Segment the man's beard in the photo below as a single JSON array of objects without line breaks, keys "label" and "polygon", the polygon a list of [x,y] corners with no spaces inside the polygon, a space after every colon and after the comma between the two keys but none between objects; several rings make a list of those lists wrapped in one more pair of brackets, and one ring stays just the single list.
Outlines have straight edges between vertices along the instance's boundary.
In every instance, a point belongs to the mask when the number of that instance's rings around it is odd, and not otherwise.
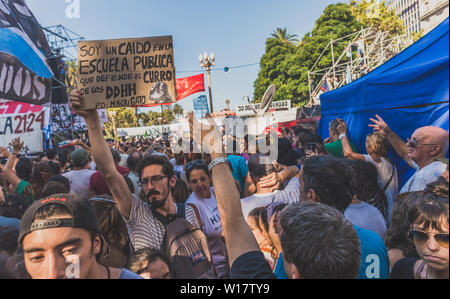
[{"label": "man's beard", "polygon": [[162,193],[158,191],[154,190],[150,190],[145,196],[145,197],[144,201],[148,203],[150,205],[155,209],[157,209],[162,208],[165,204],[168,198],[168,193],[167,195],[163,194],[164,195],[166,195],[160,200],[156,198],[150,199],[151,196],[156,195],[161,195]]}]

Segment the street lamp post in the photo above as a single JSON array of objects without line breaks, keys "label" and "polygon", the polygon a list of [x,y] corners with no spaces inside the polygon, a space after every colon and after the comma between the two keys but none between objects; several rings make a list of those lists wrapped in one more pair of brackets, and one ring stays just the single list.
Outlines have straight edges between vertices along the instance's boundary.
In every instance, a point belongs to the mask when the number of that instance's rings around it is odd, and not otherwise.
[{"label": "street lamp post", "polygon": [[230,110],[230,106],[231,100],[230,98],[226,98],[225,101],[226,106],[227,108],[225,109]]},{"label": "street lamp post", "polygon": [[211,75],[210,77],[211,66],[215,66],[215,56],[212,52],[208,57],[208,55],[206,51],[203,55],[199,54],[199,61],[201,65],[202,68],[205,68],[208,76],[208,84],[209,90],[210,106],[211,114],[214,112],[213,107],[212,95],[211,86]]}]

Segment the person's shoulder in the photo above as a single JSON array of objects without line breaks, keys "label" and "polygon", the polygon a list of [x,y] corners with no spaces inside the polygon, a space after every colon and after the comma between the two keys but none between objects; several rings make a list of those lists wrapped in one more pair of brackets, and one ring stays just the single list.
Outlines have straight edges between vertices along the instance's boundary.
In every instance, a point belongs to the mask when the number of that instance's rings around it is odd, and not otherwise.
[{"label": "person's shoulder", "polygon": [[414,279],[414,274],[420,259],[417,258],[405,257],[396,262],[393,267],[391,273],[391,279]]},{"label": "person's shoulder", "polygon": [[243,254],[236,259],[231,266],[230,275],[232,279],[276,279],[275,275],[273,274],[271,269],[264,256],[260,251],[251,251]]},{"label": "person's shoulder", "polygon": [[432,171],[438,173],[439,175],[446,170],[447,166],[447,165],[439,161],[433,161],[435,162],[431,163],[431,167]]},{"label": "person's shoulder", "polygon": [[119,278],[120,279],[144,279],[141,277],[137,274],[129,270],[122,268],[121,271]]},{"label": "person's shoulder", "polygon": [[15,218],[11,218],[0,216],[0,226],[7,227],[13,227],[17,229],[18,230],[20,230],[20,220]]},{"label": "person's shoulder", "polygon": [[325,144],[324,145],[326,148],[331,147],[335,147],[340,145],[341,144],[341,140],[340,139],[336,140],[338,141],[332,142]]},{"label": "person's shoulder", "polygon": [[194,204],[194,202],[196,202],[197,197],[193,191],[190,196],[188,198],[185,203],[186,205],[189,204]]},{"label": "person's shoulder", "polygon": [[387,254],[387,250],[383,240],[376,232],[370,230],[364,229],[355,225],[354,226],[360,240],[362,246],[369,247],[373,249],[377,249],[385,251]]},{"label": "person's shoulder", "polygon": [[121,173],[123,175],[125,175],[129,173],[131,171],[126,167],[122,167],[124,166],[117,165],[117,167],[116,167],[120,174]]}]

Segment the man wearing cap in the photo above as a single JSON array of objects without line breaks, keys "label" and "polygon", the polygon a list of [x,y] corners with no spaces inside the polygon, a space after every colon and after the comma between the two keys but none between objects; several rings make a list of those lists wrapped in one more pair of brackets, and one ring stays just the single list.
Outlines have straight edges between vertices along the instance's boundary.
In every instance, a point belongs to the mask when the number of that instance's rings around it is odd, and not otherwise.
[{"label": "man wearing cap", "polygon": [[73,170],[62,175],[70,180],[70,193],[80,195],[84,197],[88,197],[89,193],[89,184],[91,177],[95,172],[89,169],[89,154],[86,150],[82,149],[78,149],[72,153],[71,158]]},{"label": "man wearing cap", "polygon": [[404,193],[425,190],[426,186],[439,178],[446,170],[446,165],[435,159],[444,158],[447,153],[449,146],[449,133],[442,128],[429,126],[419,128],[415,130],[410,139],[405,143],[386,123],[380,116],[376,115],[376,119],[370,119],[374,124],[368,125],[386,136],[398,155],[405,160],[408,165],[416,170],[414,174],[405,184],[399,193]]},{"label": "man wearing cap", "polygon": [[20,226],[19,245],[23,247],[25,267],[28,273],[33,279],[54,279],[67,278],[90,279],[139,279],[140,277],[128,270],[108,267],[98,263],[99,258],[108,254],[105,240],[99,233],[99,224],[94,209],[88,200],[74,194],[57,194],[37,201],[27,209],[21,220]]},{"label": "man wearing cap", "polygon": [[176,205],[172,190],[176,184],[176,177],[172,165],[167,158],[159,156],[150,156],[144,159],[140,164],[138,173],[142,187],[142,199],[133,196],[124,178],[117,170],[112,155],[104,138],[100,125],[98,115],[95,110],[80,111],[80,105],[84,98],[82,91],[74,90],[70,94],[70,99],[73,110],[85,119],[93,152],[97,167],[104,177],[107,185],[117,205],[118,210],[126,222],[131,240],[135,250],[150,247],[159,249],[163,247],[166,225],[178,217],[185,219],[195,227],[200,227],[193,209],[189,205],[180,207]]}]

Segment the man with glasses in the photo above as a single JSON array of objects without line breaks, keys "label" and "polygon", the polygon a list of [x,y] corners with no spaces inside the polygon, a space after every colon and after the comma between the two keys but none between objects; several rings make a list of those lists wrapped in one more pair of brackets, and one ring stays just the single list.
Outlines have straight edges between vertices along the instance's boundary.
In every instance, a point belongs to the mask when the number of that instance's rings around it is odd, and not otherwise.
[{"label": "man with glasses", "polygon": [[124,178],[117,170],[111,153],[103,135],[98,116],[95,110],[82,111],[78,109],[84,99],[82,92],[75,90],[70,93],[70,98],[73,109],[86,120],[90,140],[97,167],[105,179],[108,188],[117,204],[120,214],[124,217],[134,249],[137,250],[148,247],[160,249],[163,243],[167,224],[177,217],[183,217],[193,225],[199,227],[195,214],[191,207],[187,206],[183,209],[184,205],[176,206],[171,190],[176,185],[176,178],[172,165],[167,158],[159,156],[152,156],[145,158],[139,166],[138,173],[143,196],[141,199],[132,195]]},{"label": "man with glasses", "polygon": [[376,119],[369,119],[374,123],[369,126],[385,135],[399,156],[403,158],[408,165],[416,170],[415,174],[407,181],[399,193],[403,193],[424,190],[428,184],[433,182],[438,179],[441,174],[446,171],[446,165],[439,161],[434,160],[440,158],[444,158],[447,153],[449,146],[449,133],[442,128],[428,126],[417,129],[407,141],[406,143],[392,130],[380,116],[376,115]]}]

